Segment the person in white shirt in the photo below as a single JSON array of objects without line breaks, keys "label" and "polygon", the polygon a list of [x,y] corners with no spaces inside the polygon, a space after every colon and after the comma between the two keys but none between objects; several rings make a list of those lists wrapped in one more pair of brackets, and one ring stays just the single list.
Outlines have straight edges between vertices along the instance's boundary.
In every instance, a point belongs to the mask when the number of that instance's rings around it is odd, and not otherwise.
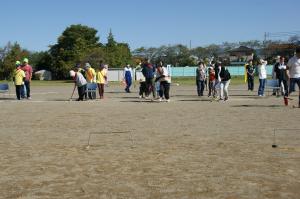
[{"label": "person in white shirt", "polygon": [[267,65],[267,61],[266,61],[262,59],[260,59],[260,64],[258,66],[259,79],[259,83],[258,96],[264,96],[264,92],[265,84],[267,76],[266,65]]},{"label": "person in white shirt", "polygon": [[162,62],[160,62],[157,66],[157,76],[155,80],[156,82],[158,81],[160,82],[160,86],[159,95],[160,96],[159,101],[162,101],[163,96],[164,97],[166,101],[166,102],[170,102],[170,97],[169,93],[170,89],[170,83],[171,81],[170,76],[166,67],[164,67]]},{"label": "person in white shirt", "polygon": [[77,70],[79,69],[75,69],[75,71],[72,70],[69,72],[71,77],[74,79],[74,91],[77,85],[78,90],[78,94],[79,98],[78,97],[77,101],[83,101],[84,96],[86,92],[86,88],[87,82],[83,75]]},{"label": "person in white shirt", "polygon": [[[296,50],[296,55],[289,59],[287,66],[287,69],[289,73],[290,83],[290,88],[289,93],[291,93],[295,91],[295,84],[297,84],[299,89],[300,90],[300,47],[299,46]],[[299,99],[298,106],[300,109],[300,92],[299,90]]]}]

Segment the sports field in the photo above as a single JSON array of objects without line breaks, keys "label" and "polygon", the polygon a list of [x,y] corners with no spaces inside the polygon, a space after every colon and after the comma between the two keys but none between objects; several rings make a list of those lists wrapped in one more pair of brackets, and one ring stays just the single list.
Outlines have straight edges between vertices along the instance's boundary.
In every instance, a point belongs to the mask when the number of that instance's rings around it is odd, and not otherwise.
[{"label": "sports field", "polygon": [[[68,101],[72,91],[72,84],[68,83],[56,85],[32,85],[32,100],[15,101],[13,91],[0,99],[0,198],[17,198],[21,199],[48,198],[136,198],[140,199],[175,198],[248,199],[261,198],[280,199],[284,198],[298,199],[300,195],[300,129],[299,120],[299,109],[291,106],[297,104],[298,98],[295,92],[288,108],[283,105],[283,99],[272,96],[260,98],[253,92],[244,91],[245,85],[231,85],[230,98],[227,102],[210,101],[208,97],[197,98],[195,86],[171,86],[171,103],[160,103],[137,99],[137,88],[133,88],[133,92],[129,94],[125,93],[122,87],[116,84],[106,87],[105,100],[80,102]],[[284,130],[276,130],[276,140],[277,148],[272,148],[275,128]]]}]

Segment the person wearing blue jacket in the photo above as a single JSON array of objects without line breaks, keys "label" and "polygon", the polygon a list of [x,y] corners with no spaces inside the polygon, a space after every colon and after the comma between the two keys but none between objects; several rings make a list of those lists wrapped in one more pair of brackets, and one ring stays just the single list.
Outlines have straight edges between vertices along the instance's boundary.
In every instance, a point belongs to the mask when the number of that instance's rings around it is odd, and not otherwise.
[{"label": "person wearing blue jacket", "polygon": [[154,100],[156,97],[155,84],[154,80],[155,68],[149,61],[150,60],[146,59],[143,64],[142,67],[142,73],[144,76],[145,77],[147,90],[146,91],[146,98],[149,97],[150,93],[152,92]]}]

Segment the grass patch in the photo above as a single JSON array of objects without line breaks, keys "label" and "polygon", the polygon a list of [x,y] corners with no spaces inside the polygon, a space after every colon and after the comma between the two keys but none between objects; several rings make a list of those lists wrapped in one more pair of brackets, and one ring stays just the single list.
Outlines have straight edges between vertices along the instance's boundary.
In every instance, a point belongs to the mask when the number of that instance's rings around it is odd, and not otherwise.
[{"label": "grass patch", "polygon": [[[32,86],[64,86],[68,85],[73,84],[73,81],[71,80],[56,80],[48,81],[32,80],[31,85]],[[172,77],[172,83],[178,83],[181,85],[196,85],[195,78],[196,77]],[[231,83],[229,84],[234,85],[241,85],[246,84],[244,81],[244,76],[232,76]],[[110,81],[109,84],[115,86],[122,85],[122,83],[117,81]],[[13,85],[12,81],[8,81],[2,80],[4,81],[0,81],[0,83],[9,83],[10,86],[14,86]],[[258,82],[258,77],[256,77],[255,79],[255,83],[257,86]],[[134,83],[137,85],[140,83],[137,81]]]}]

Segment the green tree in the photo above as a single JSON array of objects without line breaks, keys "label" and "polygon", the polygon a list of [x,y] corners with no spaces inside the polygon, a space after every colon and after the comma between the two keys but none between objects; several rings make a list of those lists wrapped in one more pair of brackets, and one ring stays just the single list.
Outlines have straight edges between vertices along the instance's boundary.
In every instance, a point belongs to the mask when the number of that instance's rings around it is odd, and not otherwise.
[{"label": "green tree", "polygon": [[36,52],[32,53],[29,55],[29,59],[31,63],[35,68],[35,70],[51,70],[52,60],[52,58],[48,51],[42,51],[40,52]]},{"label": "green tree", "polygon": [[68,72],[76,63],[81,62],[86,58],[88,53],[102,46],[99,42],[99,37],[96,36],[98,30],[80,24],[76,25],[71,25],[69,28],[68,26],[58,39],[57,44],[51,46],[50,50],[50,54],[52,57],[52,63],[51,70],[55,78],[59,79],[63,79],[67,76]]},{"label": "green tree", "polygon": [[21,48],[21,46],[17,43],[12,44],[9,42],[1,51],[1,59],[0,74],[0,78],[3,79],[11,79],[15,68],[15,63],[18,59],[19,60],[21,61],[24,57],[28,57],[29,55],[29,51],[26,50]]},{"label": "green tree", "polygon": [[107,38],[107,43],[105,46],[105,62],[109,64],[112,67],[121,67],[127,63],[132,63],[131,56],[131,52],[128,44],[126,43],[120,43],[116,42],[113,35],[111,29]]},{"label": "green tree", "polygon": [[92,48],[94,49],[90,49],[83,58],[83,63],[89,62],[90,63],[92,67],[96,68],[99,67],[99,64],[105,62],[106,62],[106,58],[105,53],[103,48]]}]

